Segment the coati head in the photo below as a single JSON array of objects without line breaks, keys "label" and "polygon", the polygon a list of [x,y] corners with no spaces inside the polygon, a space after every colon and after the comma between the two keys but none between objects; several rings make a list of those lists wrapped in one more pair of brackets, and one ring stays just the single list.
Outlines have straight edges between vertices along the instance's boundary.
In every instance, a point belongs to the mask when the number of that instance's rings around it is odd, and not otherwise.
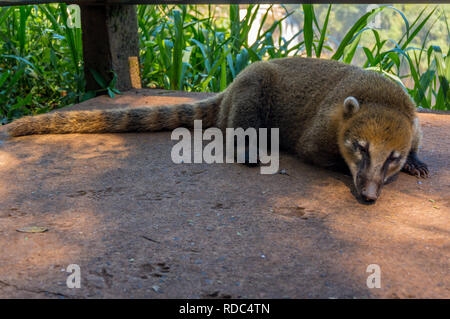
[{"label": "coati head", "polygon": [[389,107],[372,103],[360,104],[355,97],[350,96],[346,98],[343,104],[341,117],[343,121],[339,132],[338,141],[340,152],[351,172],[358,195],[366,202],[375,202],[379,196],[383,185],[392,177],[400,171],[405,162],[411,147],[413,129],[411,121],[403,114]]}]

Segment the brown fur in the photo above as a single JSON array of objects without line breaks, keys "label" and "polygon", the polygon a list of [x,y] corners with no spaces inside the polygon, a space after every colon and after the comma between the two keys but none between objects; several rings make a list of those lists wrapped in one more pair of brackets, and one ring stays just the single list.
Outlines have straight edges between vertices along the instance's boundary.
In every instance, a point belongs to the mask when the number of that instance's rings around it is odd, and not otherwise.
[{"label": "brown fur", "polygon": [[12,136],[19,136],[37,134],[95,133],[170,130],[182,126],[192,128],[194,119],[202,119],[205,126],[213,126],[216,122],[217,113],[222,96],[220,94],[214,97],[191,104],[182,104],[152,107],[144,107],[116,109],[85,111],[78,111],[56,112],[35,116],[30,116],[24,117],[15,121],[8,126],[8,133]]},{"label": "brown fur", "polygon": [[[370,159],[380,166],[393,150],[401,152],[401,166],[389,165],[386,176],[367,176],[381,183],[380,179],[390,177],[399,171],[404,163],[407,172],[420,176],[429,174],[425,164],[410,158],[417,153],[421,137],[415,106],[408,95],[399,85],[375,72],[363,70],[357,67],[329,60],[293,57],[255,63],[246,68],[224,92],[215,97],[194,104],[114,110],[58,112],[20,119],[9,125],[9,133],[13,136],[53,133],[76,133],[143,131],[153,131],[183,126],[192,127],[193,119],[203,119],[203,128],[214,126],[224,129],[228,127],[279,128],[281,148],[295,153],[301,158],[321,166],[330,167],[343,160],[347,163],[355,179],[357,159],[353,149],[346,146],[346,140],[361,140],[370,141]],[[360,108],[355,112],[345,110],[344,101],[347,97],[354,97]]]}]

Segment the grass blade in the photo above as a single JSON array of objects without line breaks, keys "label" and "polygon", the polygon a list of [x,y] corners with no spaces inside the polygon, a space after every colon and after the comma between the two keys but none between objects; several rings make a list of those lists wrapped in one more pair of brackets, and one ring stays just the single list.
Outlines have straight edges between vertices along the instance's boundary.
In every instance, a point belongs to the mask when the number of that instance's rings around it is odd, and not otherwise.
[{"label": "grass blade", "polygon": [[313,8],[311,4],[303,4],[302,7],[303,7],[304,15],[304,26],[303,24],[304,39],[306,52],[308,57],[312,57],[312,50],[314,34],[313,31]]}]

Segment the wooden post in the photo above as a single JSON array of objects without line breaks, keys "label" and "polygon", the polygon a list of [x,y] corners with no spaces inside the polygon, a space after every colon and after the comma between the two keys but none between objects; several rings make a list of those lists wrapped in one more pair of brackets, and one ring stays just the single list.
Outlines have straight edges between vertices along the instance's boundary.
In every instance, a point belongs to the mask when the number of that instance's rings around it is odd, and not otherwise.
[{"label": "wooden post", "polygon": [[83,42],[84,67],[86,80],[86,90],[95,90],[101,88],[94,78],[92,74],[91,70],[95,70],[109,83],[113,77],[112,70],[117,74],[117,79],[116,88],[120,90],[127,90],[132,87],[129,63],[129,57],[139,57],[139,51],[138,27],[136,9],[135,5],[81,5],[81,18]]}]

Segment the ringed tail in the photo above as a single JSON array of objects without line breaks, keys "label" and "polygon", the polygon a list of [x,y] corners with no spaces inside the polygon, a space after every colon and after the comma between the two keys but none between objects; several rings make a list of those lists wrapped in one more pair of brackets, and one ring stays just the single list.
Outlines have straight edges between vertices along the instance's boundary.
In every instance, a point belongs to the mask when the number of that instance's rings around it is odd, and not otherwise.
[{"label": "ringed tail", "polygon": [[194,120],[203,120],[202,124],[204,128],[210,127],[215,125],[223,94],[218,94],[216,96],[196,102],[170,105],[115,109],[82,111],[70,111],[56,112],[33,116],[27,116],[19,119],[8,125],[7,131],[10,136],[19,136],[39,134],[95,133],[141,132],[146,131],[153,131],[170,130],[180,127],[193,128]]}]

